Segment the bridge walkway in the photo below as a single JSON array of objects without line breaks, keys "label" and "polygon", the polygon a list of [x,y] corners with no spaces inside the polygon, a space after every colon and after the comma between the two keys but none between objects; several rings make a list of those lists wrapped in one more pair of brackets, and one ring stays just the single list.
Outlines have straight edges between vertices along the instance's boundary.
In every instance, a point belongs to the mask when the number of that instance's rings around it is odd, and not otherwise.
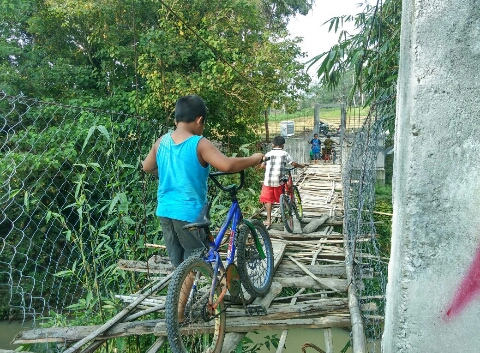
[{"label": "bridge walkway", "polygon": [[[283,330],[277,353],[281,353],[290,328],[320,328],[325,330],[326,353],[333,352],[330,329],[336,327],[350,328],[352,323],[349,310],[348,285],[345,264],[344,239],[342,233],[343,203],[342,198],[341,165],[329,163],[319,163],[298,171],[294,179],[300,190],[304,213],[304,220],[297,224],[293,234],[283,229],[278,208],[274,208],[273,216],[276,221],[269,231],[275,254],[275,274],[270,292],[263,298],[258,298],[254,300],[268,308],[265,316],[247,316],[242,305],[230,307],[227,311],[227,331],[223,352],[229,352],[235,348],[247,332],[258,331]],[[166,340],[165,323],[163,319],[142,319],[145,315],[164,310],[166,288],[173,269],[165,256],[155,255],[147,262],[120,260],[117,266],[124,270],[149,273],[152,282],[138,292],[127,296],[116,296],[125,303],[125,307],[114,317],[102,325],[74,327],[55,327],[19,332],[13,344],[28,344],[38,342],[63,342],[68,348],[65,352],[93,352],[109,338],[151,334],[158,338],[147,352],[151,353],[159,351]],[[360,309],[372,314],[376,311],[375,305],[364,304]]]}]

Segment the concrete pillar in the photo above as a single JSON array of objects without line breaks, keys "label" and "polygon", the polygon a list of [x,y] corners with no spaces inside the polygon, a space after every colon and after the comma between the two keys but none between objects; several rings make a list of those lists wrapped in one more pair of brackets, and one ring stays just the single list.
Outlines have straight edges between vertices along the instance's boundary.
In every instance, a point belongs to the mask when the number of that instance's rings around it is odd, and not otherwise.
[{"label": "concrete pillar", "polygon": [[341,107],[341,113],[340,132],[340,141],[339,139],[340,148],[344,147],[343,146],[343,143],[346,131],[346,109],[345,104],[342,104]]},{"label": "concrete pillar", "polygon": [[382,343],[384,353],[463,352],[478,352],[480,345],[480,268],[480,155],[480,5],[478,0],[403,0],[399,81],[398,85],[393,188],[394,211],[392,247],[388,278],[385,328]]},{"label": "concrete pillar", "polygon": [[378,136],[378,141],[377,143],[378,147],[378,151],[376,165],[376,176],[377,184],[384,186],[385,184],[385,159],[386,155],[385,140],[385,134],[381,132]]},{"label": "concrete pillar", "polygon": [[319,133],[320,111],[320,104],[316,103],[314,106],[314,122],[313,133]]}]

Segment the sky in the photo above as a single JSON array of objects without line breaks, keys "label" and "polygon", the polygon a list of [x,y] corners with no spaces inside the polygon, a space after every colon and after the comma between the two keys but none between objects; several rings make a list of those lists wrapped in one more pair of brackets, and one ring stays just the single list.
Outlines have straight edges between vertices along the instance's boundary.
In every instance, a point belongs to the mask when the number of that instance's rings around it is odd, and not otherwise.
[{"label": "sky", "polygon": [[[302,50],[307,53],[306,61],[311,58],[330,49],[333,45],[337,43],[338,35],[332,32],[328,32],[328,25],[322,25],[323,23],[336,16],[356,14],[361,11],[362,7],[356,6],[364,0],[317,0],[312,9],[306,16],[298,16],[290,20],[288,28],[292,36],[303,37],[303,44],[301,44]],[[315,65],[308,72],[312,77],[315,76]]]}]

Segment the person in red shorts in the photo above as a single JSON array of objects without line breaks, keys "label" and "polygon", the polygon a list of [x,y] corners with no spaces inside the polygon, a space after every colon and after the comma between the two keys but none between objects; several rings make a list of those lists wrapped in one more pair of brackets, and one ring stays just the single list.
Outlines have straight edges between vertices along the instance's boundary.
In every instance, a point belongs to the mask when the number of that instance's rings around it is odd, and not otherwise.
[{"label": "person in red shorts", "polygon": [[265,154],[265,159],[269,159],[261,165],[265,170],[265,175],[260,196],[260,202],[265,204],[267,214],[267,218],[264,223],[268,230],[271,226],[271,221],[272,203],[278,203],[282,192],[282,178],[285,174],[285,167],[289,165],[302,168],[306,166],[295,162],[292,158],[289,153],[283,150],[285,139],[281,136],[276,136],[272,142],[273,147],[272,150]]}]

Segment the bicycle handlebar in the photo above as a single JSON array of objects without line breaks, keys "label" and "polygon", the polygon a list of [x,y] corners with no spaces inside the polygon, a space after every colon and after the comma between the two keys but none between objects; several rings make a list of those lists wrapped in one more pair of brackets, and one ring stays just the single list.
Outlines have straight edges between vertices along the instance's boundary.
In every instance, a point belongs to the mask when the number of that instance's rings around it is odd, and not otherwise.
[{"label": "bicycle handlebar", "polygon": [[[244,185],[245,179],[245,172],[246,171],[243,170],[236,172],[215,172],[209,173],[209,176],[215,184],[217,186],[223,191],[228,192],[234,188],[237,190],[241,189]],[[224,175],[231,175],[234,174],[240,174],[240,185],[236,185],[224,186],[219,182],[217,178]],[[270,160],[270,157],[264,157],[260,163]]]},{"label": "bicycle handlebar", "polygon": [[[243,169],[242,171],[236,172],[214,172],[209,174],[209,176],[215,184],[217,186],[222,190],[226,192],[230,191],[234,187],[238,190],[242,188],[244,184],[245,178],[245,174]],[[219,176],[227,175],[231,175],[232,174],[240,174],[240,185],[236,186],[237,185],[231,185],[226,187],[221,184],[217,179]]]}]

